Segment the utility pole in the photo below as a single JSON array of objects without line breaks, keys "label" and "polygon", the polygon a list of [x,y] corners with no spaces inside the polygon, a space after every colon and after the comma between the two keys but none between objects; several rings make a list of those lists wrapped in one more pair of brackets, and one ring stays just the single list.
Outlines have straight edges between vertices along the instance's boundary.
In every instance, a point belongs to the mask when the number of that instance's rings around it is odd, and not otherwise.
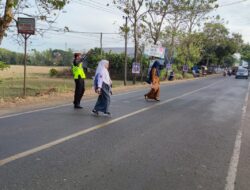
[{"label": "utility pole", "polygon": [[67,51],[67,42],[65,42],[65,51]]},{"label": "utility pole", "polygon": [[128,17],[126,15],[125,20],[125,56],[124,71],[124,86],[126,86],[127,82],[127,40],[128,32],[127,21]]},{"label": "utility pole", "polygon": [[103,33],[100,33],[100,45],[101,55],[102,57],[102,37]]}]

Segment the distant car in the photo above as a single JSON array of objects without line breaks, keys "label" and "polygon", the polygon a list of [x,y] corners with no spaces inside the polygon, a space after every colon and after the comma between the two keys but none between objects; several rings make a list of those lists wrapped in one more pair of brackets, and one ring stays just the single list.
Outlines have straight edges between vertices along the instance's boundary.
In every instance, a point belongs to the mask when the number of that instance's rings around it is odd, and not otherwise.
[{"label": "distant car", "polygon": [[241,78],[249,79],[248,78],[248,70],[244,68],[239,68],[236,73],[235,77],[236,79]]}]

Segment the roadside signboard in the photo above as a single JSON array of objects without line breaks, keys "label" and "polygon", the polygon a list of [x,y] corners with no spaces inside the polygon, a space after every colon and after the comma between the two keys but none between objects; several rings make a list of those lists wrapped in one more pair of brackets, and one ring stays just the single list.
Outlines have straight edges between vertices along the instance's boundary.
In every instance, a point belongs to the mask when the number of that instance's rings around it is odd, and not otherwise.
[{"label": "roadside signboard", "polygon": [[144,54],[148,56],[153,56],[155,57],[164,59],[165,53],[165,48],[160,46],[154,45],[149,45],[145,46],[144,50]]},{"label": "roadside signboard", "polygon": [[188,65],[184,64],[186,65],[183,65],[183,72],[188,72]]},{"label": "roadside signboard", "polygon": [[19,17],[18,20],[18,33],[24,34],[28,34],[33,35],[35,34],[35,19],[33,18],[23,18]]},{"label": "roadside signboard", "polygon": [[140,63],[138,63],[134,62],[132,65],[132,74],[139,74],[140,72]]},{"label": "roadside signboard", "polygon": [[166,64],[166,69],[170,70],[172,67],[173,66],[169,63]]},{"label": "roadside signboard", "polygon": [[26,94],[26,70],[27,52],[27,41],[30,36],[35,34],[35,19],[33,18],[24,18],[18,17],[17,26],[18,33],[23,35],[25,41],[24,46],[24,76],[23,91],[23,95],[25,98]]}]

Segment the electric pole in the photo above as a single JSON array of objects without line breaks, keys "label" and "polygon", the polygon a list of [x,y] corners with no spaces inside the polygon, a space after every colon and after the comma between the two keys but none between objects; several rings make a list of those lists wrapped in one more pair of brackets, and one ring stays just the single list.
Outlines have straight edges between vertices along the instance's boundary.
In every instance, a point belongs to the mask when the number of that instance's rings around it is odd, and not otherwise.
[{"label": "electric pole", "polygon": [[100,45],[101,57],[102,55],[102,37],[103,33],[100,33]]},{"label": "electric pole", "polygon": [[127,82],[127,38],[128,32],[127,21],[128,17],[126,15],[125,20],[125,56],[124,71],[124,86],[126,86]]}]

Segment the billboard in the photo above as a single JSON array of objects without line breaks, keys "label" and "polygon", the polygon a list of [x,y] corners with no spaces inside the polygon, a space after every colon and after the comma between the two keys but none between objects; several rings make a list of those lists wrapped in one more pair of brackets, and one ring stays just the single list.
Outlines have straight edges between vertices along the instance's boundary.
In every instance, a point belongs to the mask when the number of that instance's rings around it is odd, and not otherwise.
[{"label": "billboard", "polygon": [[161,46],[153,45],[146,45],[144,49],[144,54],[148,56],[153,56],[155,57],[164,59],[165,53],[165,48]]}]

